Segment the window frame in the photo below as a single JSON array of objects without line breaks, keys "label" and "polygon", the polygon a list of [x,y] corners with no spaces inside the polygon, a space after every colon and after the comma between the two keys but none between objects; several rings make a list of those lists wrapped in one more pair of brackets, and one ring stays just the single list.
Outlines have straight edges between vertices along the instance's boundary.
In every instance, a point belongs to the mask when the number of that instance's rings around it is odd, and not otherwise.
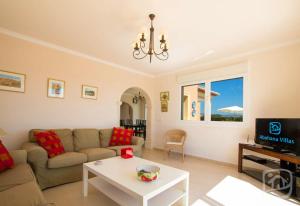
[{"label": "window frame", "polygon": [[[181,83],[178,85],[179,87],[178,91],[180,92],[180,96],[179,103],[180,107],[179,114],[179,121],[185,124],[207,125],[210,126],[224,126],[235,127],[246,126],[248,122],[248,93],[249,95],[248,88],[248,77],[247,73],[243,73],[241,74],[231,75],[213,78],[211,78],[204,80],[198,80]],[[231,121],[211,121],[211,102],[210,95],[209,95],[211,91],[211,83],[216,81],[220,81],[234,79],[236,78],[243,78],[243,121],[239,122]],[[205,83],[206,94],[205,101],[205,117],[204,121],[196,120],[183,120],[182,117],[183,109],[182,105],[183,91],[183,87],[186,86],[198,84],[202,84],[200,83]]]}]

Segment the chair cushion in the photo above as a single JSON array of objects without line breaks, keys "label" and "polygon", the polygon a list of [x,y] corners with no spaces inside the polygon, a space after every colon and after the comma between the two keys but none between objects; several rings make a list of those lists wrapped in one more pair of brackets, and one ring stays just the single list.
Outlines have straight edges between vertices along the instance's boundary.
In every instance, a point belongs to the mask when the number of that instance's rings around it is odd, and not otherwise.
[{"label": "chair cushion", "polygon": [[76,165],[81,164],[87,161],[87,157],[85,154],[76,152],[66,152],[66,153],[56,156],[55,157],[48,160],[48,168],[60,168],[72,166]]},{"label": "chair cushion", "polygon": [[112,157],[116,156],[116,152],[113,150],[108,149],[104,148],[91,148],[87,149],[83,149],[79,151],[87,155],[88,162],[98,160]]},{"label": "chair cushion", "polygon": [[168,145],[183,145],[183,143],[181,142],[175,142],[169,141],[165,143]]},{"label": "chair cushion", "polygon": [[130,147],[131,148],[133,149],[133,153],[138,152],[140,149],[140,147],[135,145],[125,145],[121,146],[111,146],[106,148],[109,149],[114,150],[117,154],[119,157],[121,154],[121,149]]},{"label": "chair cushion", "polygon": [[[68,129],[48,129],[54,131],[60,138],[66,152],[70,152],[74,151],[73,139],[72,130]],[[44,131],[46,131],[46,129],[34,129],[29,132],[29,138],[30,142],[36,142],[36,137],[35,139],[34,133]]]},{"label": "chair cushion", "polygon": [[109,146],[115,146],[126,145],[130,145],[132,144],[132,140],[133,132],[135,132],[131,129],[118,128],[114,127],[113,130],[113,132],[110,141]]},{"label": "chair cushion", "polygon": [[2,172],[3,171],[14,167],[14,161],[13,159],[6,148],[1,141],[0,139],[0,172]]},{"label": "chair cushion", "polygon": [[47,151],[49,159],[50,158],[52,158],[56,156],[64,153],[65,151],[60,139],[57,134],[53,131],[40,131],[42,132],[37,132],[34,134],[36,138],[37,143]]},{"label": "chair cushion", "polygon": [[0,176],[0,192],[6,190],[10,188],[27,182],[34,181],[35,179],[34,175],[30,167],[27,163],[23,163],[25,164],[18,164],[12,169],[7,170],[1,173]]},{"label": "chair cushion", "polygon": [[111,128],[109,129],[100,129],[100,141],[101,147],[108,147],[109,145],[110,140],[112,135],[113,129]]},{"label": "chair cushion", "polygon": [[73,129],[74,137],[74,141],[75,151],[78,151],[82,149],[93,148],[101,147],[100,146],[100,137],[99,130],[95,129],[75,129],[74,131]]}]

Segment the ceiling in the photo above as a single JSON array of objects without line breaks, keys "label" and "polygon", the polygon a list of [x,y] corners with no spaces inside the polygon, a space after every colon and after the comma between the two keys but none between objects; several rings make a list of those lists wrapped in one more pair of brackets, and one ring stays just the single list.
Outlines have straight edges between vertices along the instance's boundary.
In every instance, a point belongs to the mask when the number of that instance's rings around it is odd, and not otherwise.
[{"label": "ceiling", "polygon": [[[224,1],[216,0],[142,0],[90,0],[86,1],[82,0],[0,0],[0,27],[82,53],[101,60],[140,72],[155,75],[214,61],[218,59],[258,49],[272,46],[272,45],[300,39],[300,0],[228,0]],[[149,22],[148,15],[151,11],[157,15],[154,21],[155,32],[157,43],[159,34],[166,33],[170,48],[168,60],[163,62],[156,59],[150,64],[149,59],[137,60],[132,58],[133,43],[137,38],[137,34],[141,32],[148,32]]]}]

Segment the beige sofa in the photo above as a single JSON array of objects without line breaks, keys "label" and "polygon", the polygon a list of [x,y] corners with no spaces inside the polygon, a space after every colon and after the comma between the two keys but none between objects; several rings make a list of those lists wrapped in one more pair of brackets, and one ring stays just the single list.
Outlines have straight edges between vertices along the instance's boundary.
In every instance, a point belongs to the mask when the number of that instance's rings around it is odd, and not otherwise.
[{"label": "beige sofa", "polygon": [[137,137],[133,137],[132,141],[133,145],[125,146],[119,146],[109,147],[109,143],[112,133],[112,129],[73,129],[75,130],[67,129],[54,129],[60,138],[65,149],[65,153],[49,159],[46,151],[35,142],[34,132],[42,130],[40,129],[34,129],[29,132],[29,142],[23,144],[22,148],[26,150],[28,154],[28,162],[32,167],[38,182],[41,188],[42,189],[80,180],[82,179],[82,165],[83,163],[112,157],[120,154],[120,150],[125,147],[132,147],[135,156],[141,156],[144,142],[143,138]]},{"label": "beige sofa", "polygon": [[34,175],[30,167],[27,163],[27,154],[25,150],[17,150],[9,152],[14,160],[15,165],[14,168],[5,171],[0,173],[0,206],[42,206],[47,204],[42,193],[37,183]]}]

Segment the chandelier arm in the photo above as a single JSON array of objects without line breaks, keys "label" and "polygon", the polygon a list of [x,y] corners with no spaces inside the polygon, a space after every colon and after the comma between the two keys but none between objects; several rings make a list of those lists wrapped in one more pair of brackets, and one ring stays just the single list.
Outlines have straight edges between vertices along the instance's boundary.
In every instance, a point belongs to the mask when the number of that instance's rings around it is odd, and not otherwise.
[{"label": "chandelier arm", "polygon": [[155,56],[160,60],[164,61],[168,59],[169,57],[169,56],[168,52],[161,51],[163,52],[159,53],[154,52]]},{"label": "chandelier arm", "polygon": [[164,49],[164,47],[166,43],[160,43],[160,49]]},{"label": "chandelier arm", "polygon": [[145,42],[144,41],[140,41],[140,48],[145,48]]},{"label": "chandelier arm", "polygon": [[144,58],[148,55],[146,54],[144,54],[144,56],[139,57],[140,53],[141,54],[140,50],[137,50],[133,51],[133,56],[134,58],[139,60]]},{"label": "chandelier arm", "polygon": [[[144,48],[145,48],[145,44],[146,43],[142,42],[140,42],[140,49],[142,52],[143,53],[147,55],[148,53],[144,51],[143,47]],[[142,43],[144,44],[142,45],[141,43]]]}]

